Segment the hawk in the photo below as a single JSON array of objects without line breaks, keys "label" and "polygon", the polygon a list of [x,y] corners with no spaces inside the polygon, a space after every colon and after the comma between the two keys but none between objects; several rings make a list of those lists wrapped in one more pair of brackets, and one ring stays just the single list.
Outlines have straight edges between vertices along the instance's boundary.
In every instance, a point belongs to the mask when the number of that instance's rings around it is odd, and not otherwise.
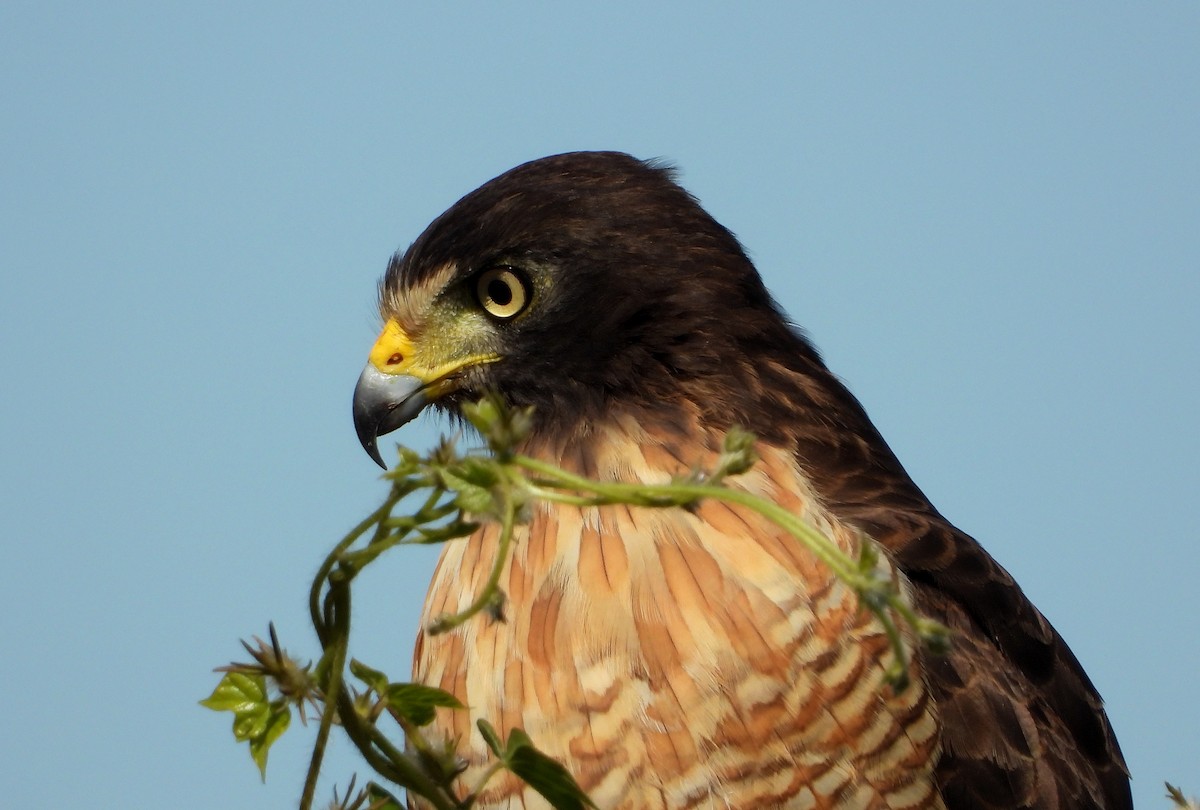
[{"label": "hawk", "polygon": [[[473,620],[444,635],[417,637],[414,680],[451,691],[503,733],[523,727],[541,749],[565,764],[600,808],[1131,808],[1128,772],[1098,694],[1064,640],[978,542],[948,522],[915,485],[856,400],[774,302],[738,241],[677,184],[669,168],[618,153],[580,151],[521,164],[463,197],[390,262],[379,290],[384,327],[354,393],[354,419],[361,443],[378,462],[377,439],[431,405],[450,413],[489,390],[516,406],[534,406],[534,429],[520,451],[600,479],[661,483],[715,458],[725,433],[737,425],[755,433],[760,463],[730,483],[771,499],[811,522],[851,554],[865,533],[882,547],[886,569],[921,612],[953,630],[948,654],[917,653],[911,687],[895,693],[883,679],[891,654],[883,629],[819,561],[771,523],[735,505],[705,501],[692,511],[542,504],[518,530],[500,584],[508,595],[507,621]],[[464,609],[483,586],[496,551],[498,530],[487,526],[443,549],[424,607],[427,618]],[[464,712],[441,712],[437,726],[459,742],[473,778],[485,767],[487,748]],[[545,801],[513,777],[490,782],[477,807],[546,807]]]}]

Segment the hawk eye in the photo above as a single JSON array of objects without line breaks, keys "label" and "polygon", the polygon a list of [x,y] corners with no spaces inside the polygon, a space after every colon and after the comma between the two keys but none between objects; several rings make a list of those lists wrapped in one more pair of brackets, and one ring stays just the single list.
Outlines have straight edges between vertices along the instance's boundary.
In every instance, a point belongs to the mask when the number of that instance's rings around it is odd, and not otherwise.
[{"label": "hawk eye", "polygon": [[509,319],[518,314],[526,305],[529,297],[526,282],[509,267],[497,267],[484,271],[475,280],[475,294],[481,306],[491,315],[500,319]]}]

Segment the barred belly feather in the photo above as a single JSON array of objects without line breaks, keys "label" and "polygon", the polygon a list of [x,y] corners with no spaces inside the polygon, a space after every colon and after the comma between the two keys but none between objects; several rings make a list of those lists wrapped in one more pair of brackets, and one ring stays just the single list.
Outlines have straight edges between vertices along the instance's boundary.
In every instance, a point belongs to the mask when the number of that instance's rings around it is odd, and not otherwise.
[{"label": "barred belly feather", "polygon": [[[910,687],[896,695],[882,677],[892,654],[882,628],[843,585],[797,541],[752,512],[709,499],[694,510],[541,505],[518,531],[501,583],[508,596],[505,622],[479,617],[442,636],[419,636],[414,663],[415,680],[451,691],[469,706],[469,712],[440,710],[434,732],[460,739],[460,753],[471,763],[463,783],[472,784],[490,756],[473,720],[484,717],[503,733],[523,727],[540,748],[566,765],[600,808],[941,808],[933,774],[939,753],[938,723],[918,658]],[[627,415],[595,427],[576,449],[529,448],[580,473],[628,481],[663,482],[694,464],[711,463],[718,439],[698,429],[654,431]],[[730,484],[766,496],[816,525],[847,552],[855,553],[861,537],[823,508],[789,450],[760,445],[761,462]],[[425,619],[465,608],[484,584],[496,550],[497,529],[491,526],[444,548],[425,605]],[[549,806],[532,790],[509,776],[492,779],[476,806],[491,808],[541,808]],[[708,447],[709,458],[680,458],[677,450]],[[881,566],[907,586],[885,558]]]}]

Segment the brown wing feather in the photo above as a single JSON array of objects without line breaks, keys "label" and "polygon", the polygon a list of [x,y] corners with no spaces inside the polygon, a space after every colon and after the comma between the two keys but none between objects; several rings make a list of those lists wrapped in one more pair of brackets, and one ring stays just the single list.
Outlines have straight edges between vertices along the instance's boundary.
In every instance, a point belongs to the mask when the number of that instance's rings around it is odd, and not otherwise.
[{"label": "brown wing feather", "polygon": [[[855,399],[815,358],[803,378],[792,377],[785,388],[815,406],[794,408],[792,414],[814,414],[814,418],[794,424],[789,431],[801,461],[827,505],[838,516],[859,526],[886,546],[913,583],[918,609],[956,631],[950,654],[927,661],[930,684],[941,714],[944,753],[937,772],[947,808],[1132,808],[1128,772],[1099,695],[1066,643],[1023,593],[1009,574],[973,539],[947,522],[913,483]],[[822,423],[820,414],[838,413],[838,424]]]}]

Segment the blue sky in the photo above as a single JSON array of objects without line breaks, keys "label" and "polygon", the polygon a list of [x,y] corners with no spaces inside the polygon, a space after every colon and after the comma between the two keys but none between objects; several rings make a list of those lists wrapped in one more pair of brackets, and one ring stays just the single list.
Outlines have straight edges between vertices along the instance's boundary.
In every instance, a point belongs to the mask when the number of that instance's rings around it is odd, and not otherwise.
[{"label": "blue sky", "polygon": [[[557,152],[598,147],[669,159],[708,209],[743,240],[778,300],[812,336],[935,504],[1004,563],[1068,640],[1106,699],[1143,807],[1160,806],[1164,778],[1200,791],[1200,614],[1197,610],[1200,373],[1200,7],[1195,4],[755,4],[564,4],[68,3],[7,1],[0,9],[0,326],[4,395],[0,400],[3,577],[0,793],[8,806],[289,807],[298,798],[311,735],[294,730],[274,750],[265,787],[223,718],[196,707],[216,682],[210,668],[239,654],[238,640],[275,621],[286,644],[304,656],[317,649],[304,615],[306,585],[327,547],[383,497],[384,489],[350,427],[349,396],[375,333],[374,287],[389,257],[459,196],[518,162]],[[361,586],[355,654],[398,678],[407,672],[414,626],[434,556],[408,552],[370,572]],[[345,746],[335,746],[323,794],[358,766]],[[398,438],[425,447],[445,426],[427,417]]]}]

